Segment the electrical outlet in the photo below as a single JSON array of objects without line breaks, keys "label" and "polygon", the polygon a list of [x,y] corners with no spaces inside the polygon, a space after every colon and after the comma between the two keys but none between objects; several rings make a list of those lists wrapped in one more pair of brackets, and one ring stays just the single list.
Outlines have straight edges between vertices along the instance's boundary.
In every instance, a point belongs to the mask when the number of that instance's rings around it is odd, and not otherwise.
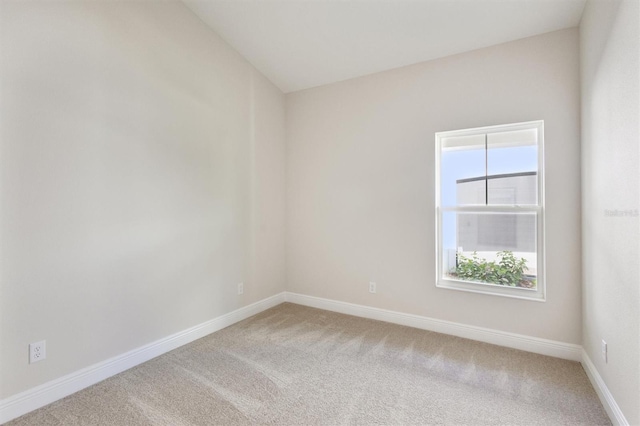
[{"label": "electrical outlet", "polygon": [[374,282],[369,282],[369,292],[372,293],[376,293],[376,283]]},{"label": "electrical outlet", "polygon": [[46,359],[46,341],[42,341],[29,344],[29,362],[34,363]]},{"label": "electrical outlet", "polygon": [[238,284],[238,295],[242,295],[244,291],[244,285],[242,282]]},{"label": "electrical outlet", "polygon": [[603,359],[607,364],[608,360],[608,350],[606,341],[602,340],[601,346],[601,350]]}]

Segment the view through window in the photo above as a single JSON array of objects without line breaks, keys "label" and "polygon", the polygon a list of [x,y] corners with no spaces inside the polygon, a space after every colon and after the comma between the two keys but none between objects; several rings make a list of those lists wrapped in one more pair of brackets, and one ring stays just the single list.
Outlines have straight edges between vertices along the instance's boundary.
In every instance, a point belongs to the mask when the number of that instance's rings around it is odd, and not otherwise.
[{"label": "view through window", "polygon": [[543,265],[543,178],[542,173],[543,121],[531,122],[436,133],[437,182],[437,200],[438,270],[437,285],[456,289],[544,300]]}]

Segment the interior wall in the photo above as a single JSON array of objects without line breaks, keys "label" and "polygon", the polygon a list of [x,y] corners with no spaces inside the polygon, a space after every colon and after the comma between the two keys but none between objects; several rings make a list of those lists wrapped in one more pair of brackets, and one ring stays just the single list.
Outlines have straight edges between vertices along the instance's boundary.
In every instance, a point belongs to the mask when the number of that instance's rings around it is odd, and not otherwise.
[{"label": "interior wall", "polygon": [[[185,329],[284,290],[284,95],[179,2],[2,1],[0,8],[1,169],[0,212],[1,251],[0,350],[1,399]],[[28,365],[28,343],[47,339],[47,360]],[[245,295],[237,296],[237,283],[244,282]]]},{"label": "interior wall", "polygon": [[[287,175],[287,289],[294,292],[576,344],[581,343],[580,231],[579,64],[578,29],[569,29],[286,95]],[[435,288],[435,166],[434,137],[435,132],[543,119],[545,124],[547,302],[539,302]],[[377,294],[368,293],[368,281],[377,282]]]},{"label": "interior wall", "polygon": [[[635,0],[597,1],[589,0],[586,6],[580,27],[582,87],[583,260],[583,346],[630,424],[640,424],[640,242],[640,127],[640,3]],[[601,340],[608,343],[608,363],[601,356]]]}]

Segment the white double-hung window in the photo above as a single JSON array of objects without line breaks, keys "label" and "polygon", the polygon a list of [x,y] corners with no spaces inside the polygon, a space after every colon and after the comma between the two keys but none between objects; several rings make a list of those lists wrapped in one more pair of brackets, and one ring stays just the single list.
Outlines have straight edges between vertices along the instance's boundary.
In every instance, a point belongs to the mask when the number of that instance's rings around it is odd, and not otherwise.
[{"label": "white double-hung window", "polygon": [[544,259],[544,196],[543,153],[544,127],[542,121],[528,122],[436,133],[436,179],[437,287],[536,300],[545,300]]}]

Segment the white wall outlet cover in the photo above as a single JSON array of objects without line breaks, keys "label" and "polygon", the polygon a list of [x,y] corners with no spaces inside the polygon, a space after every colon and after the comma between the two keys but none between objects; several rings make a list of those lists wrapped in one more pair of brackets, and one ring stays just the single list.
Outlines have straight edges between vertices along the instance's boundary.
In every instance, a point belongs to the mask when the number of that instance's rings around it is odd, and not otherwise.
[{"label": "white wall outlet cover", "polygon": [[239,295],[243,294],[244,290],[244,285],[243,283],[239,283],[238,286],[238,295]]},{"label": "white wall outlet cover", "polygon": [[372,293],[376,293],[376,283],[374,282],[369,282],[369,292]]},{"label": "white wall outlet cover", "polygon": [[29,363],[33,363],[44,360],[46,357],[46,341],[42,341],[29,344]]}]

